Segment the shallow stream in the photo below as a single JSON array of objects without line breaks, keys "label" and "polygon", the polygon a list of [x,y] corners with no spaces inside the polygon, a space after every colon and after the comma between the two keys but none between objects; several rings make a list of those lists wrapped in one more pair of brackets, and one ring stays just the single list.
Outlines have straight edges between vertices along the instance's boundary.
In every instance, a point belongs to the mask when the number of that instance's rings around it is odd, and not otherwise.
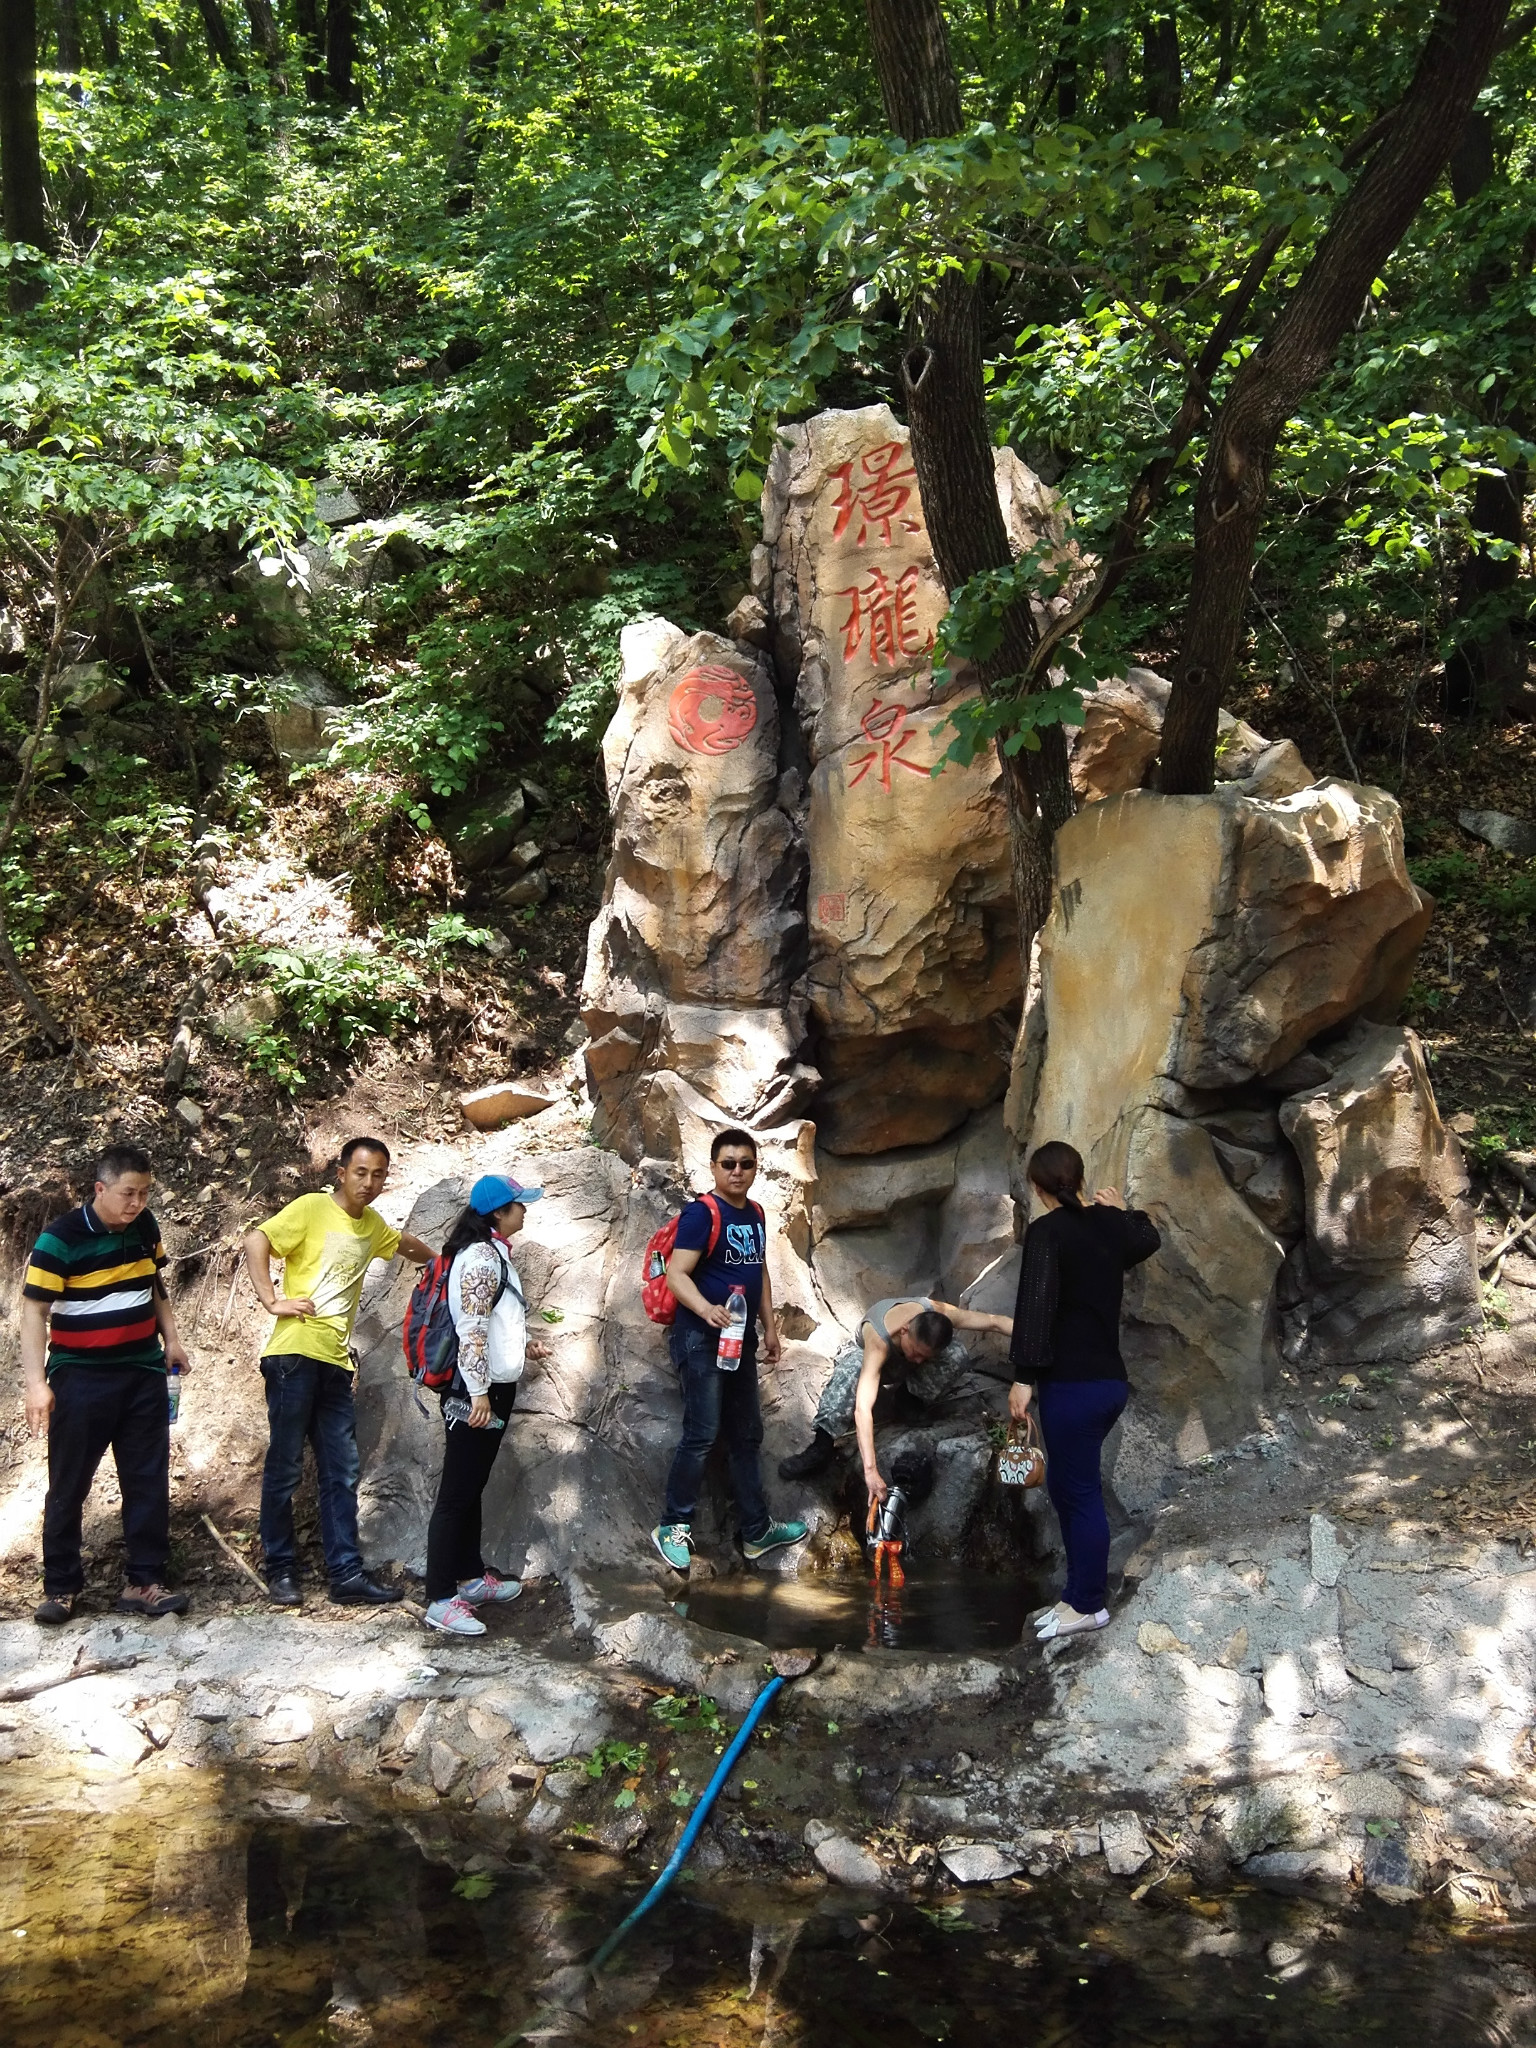
[{"label": "shallow stream", "polygon": [[1045,1580],[1017,1574],[1002,1577],[915,1564],[898,1587],[883,1578],[876,1588],[869,1574],[786,1577],[764,1573],[737,1574],[692,1586],[677,1611],[703,1627],[746,1636],[773,1648],[855,1649],[864,1646],[967,1653],[1004,1651],[1019,1644],[1027,1615],[1054,1597]]},{"label": "shallow stream", "polygon": [[634,1901],[650,1873],[573,1849],[538,1849],[442,1815],[388,1815],[267,1784],[258,1790],[191,1772],[154,1789],[107,1784],[8,1818],[0,1860],[0,2040],[15,2048],[303,2048],[355,2042],[393,2048],[489,2048],[521,2038],[641,2048],[915,2048],[930,2042],[1021,2041],[1033,2048],[1312,2048],[1418,2040],[1445,2048],[1531,2042],[1536,2024],[1536,1932],[1528,1925],[1457,1931],[1440,1913],[1241,1889],[1206,1897],[1173,1880],[1141,1898],[1077,1878],[937,1896],[922,1909],[799,1879],[770,1885],[684,1880],[636,1932],[598,1988],[581,1995],[579,1965]]}]

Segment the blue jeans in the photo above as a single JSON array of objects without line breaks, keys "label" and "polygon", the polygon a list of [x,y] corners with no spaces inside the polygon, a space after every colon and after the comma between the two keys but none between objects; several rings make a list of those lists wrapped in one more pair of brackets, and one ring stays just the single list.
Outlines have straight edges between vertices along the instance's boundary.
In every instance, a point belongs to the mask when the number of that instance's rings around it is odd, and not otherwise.
[{"label": "blue jeans", "polygon": [[681,1313],[669,1336],[671,1355],[679,1375],[683,1404],[683,1434],[670,1468],[663,1519],[666,1524],[691,1523],[697,1505],[707,1459],[719,1435],[725,1435],[731,1481],[745,1541],[755,1541],[767,1531],[771,1519],[761,1480],[759,1456],[763,1433],[757,1386],[755,1326],[745,1332],[741,1364],[735,1373],[719,1371],[715,1362],[719,1332],[705,1325],[684,1328]]},{"label": "blue jeans", "polygon": [[282,1354],[262,1358],[269,1420],[269,1445],[263,1472],[260,1511],[260,1531],[268,1580],[282,1574],[297,1574],[298,1562],[291,1501],[301,1479],[305,1440],[313,1446],[317,1473],[322,1543],[328,1575],[333,1585],[356,1577],[363,1569],[358,1534],[356,1494],[359,1474],[351,1371],[299,1354]]},{"label": "blue jeans", "polygon": [[1100,1464],[1102,1444],[1127,1404],[1130,1389],[1124,1380],[1061,1382],[1047,1380],[1040,1384],[1037,1395],[1039,1419],[1047,1455],[1046,1488],[1059,1519],[1067,1560],[1066,1601],[1080,1613],[1096,1613],[1106,1606],[1110,1533],[1103,1498]]}]

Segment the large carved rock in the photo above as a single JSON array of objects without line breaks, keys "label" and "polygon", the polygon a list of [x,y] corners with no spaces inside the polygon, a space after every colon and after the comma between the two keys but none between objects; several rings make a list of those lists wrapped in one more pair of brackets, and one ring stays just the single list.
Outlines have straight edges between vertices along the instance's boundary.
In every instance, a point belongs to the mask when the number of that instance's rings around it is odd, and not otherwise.
[{"label": "large carved rock", "polygon": [[1295,1254],[1285,1332],[1287,1354],[1312,1366],[1407,1356],[1455,1338],[1480,1318],[1474,1228],[1460,1148],[1440,1120],[1418,1039],[1399,1027],[1367,1025],[1322,1054],[1333,1070],[1330,1080],[1281,1104],[1280,1123],[1300,1159],[1306,1194],[1306,1238]]},{"label": "large carved rock", "polygon": [[[810,764],[808,818],[809,997],[827,1091],[815,1108],[823,1144],[838,1152],[882,1151],[943,1137],[1004,1085],[987,1024],[1019,1001],[1019,971],[1004,802],[996,760],[985,750],[969,765],[930,773],[954,736],[946,715],[969,691],[936,692],[929,655],[947,600],[929,545],[906,432],[884,405],[821,416],[787,431],[771,466],[764,498],[764,541],[770,554],[774,643],[781,674],[795,679],[796,703]],[[1010,451],[998,451],[998,495],[1016,547],[1062,535],[1057,500]],[[989,1070],[979,1092],[966,1070],[977,1055]],[[887,1057],[902,1062],[902,1086],[888,1080]]]},{"label": "large carved rock", "polygon": [[771,1121],[791,1113],[816,1080],[795,1061],[804,1032],[804,1005],[794,992],[804,949],[804,861],[794,772],[781,775],[779,714],[768,666],[757,651],[710,635],[690,636],[657,618],[625,629],[620,704],[604,740],[604,762],[615,829],[605,901],[590,932],[582,1011],[591,1038],[584,1055],[598,1106],[597,1130],[631,1158],[639,1156],[646,1097],[656,1072],[680,1073],[736,1118]]},{"label": "large carved rock", "polygon": [[[1378,1320],[1401,1348],[1427,1350],[1443,1333],[1444,1319],[1425,1315],[1423,1273],[1440,1257],[1439,1282],[1463,1297],[1469,1274],[1464,1244],[1449,1227],[1444,1185],[1419,1100],[1394,1067],[1404,1133],[1392,1142],[1413,1188],[1411,1242],[1342,1269],[1319,1220],[1366,1199],[1360,1176],[1380,1171],[1364,1141],[1336,1145],[1304,1207],[1284,1097],[1328,1079],[1311,1045],[1355,1017],[1390,1014],[1403,992],[1431,908],[1406,877],[1398,807],[1382,792],[1331,782],[1270,802],[1234,782],[1209,797],[1166,797],[1139,791],[1087,807],[1057,835],[1055,903],[1041,943],[1039,1000],[1020,1039],[1007,1119],[1022,1148],[1059,1137],[1083,1151],[1092,1183],[1124,1182],[1159,1222],[1164,1249],[1127,1283],[1127,1357],[1165,1436],[1181,1458],[1195,1455],[1250,1426],[1278,1336],[1276,1281],[1286,1257],[1322,1260],[1341,1291],[1336,1328]],[[1355,1079],[1348,1114],[1370,1125],[1364,1099],[1392,1093],[1387,1084]],[[1309,1112],[1330,1126],[1345,1110]]]}]

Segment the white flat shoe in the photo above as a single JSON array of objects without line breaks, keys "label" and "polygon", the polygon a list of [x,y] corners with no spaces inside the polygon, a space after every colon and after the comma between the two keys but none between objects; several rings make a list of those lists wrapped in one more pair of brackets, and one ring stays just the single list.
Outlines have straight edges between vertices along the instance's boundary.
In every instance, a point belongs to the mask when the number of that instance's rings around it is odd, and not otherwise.
[{"label": "white flat shoe", "polygon": [[1108,1625],[1110,1617],[1108,1611],[1102,1609],[1092,1614],[1081,1614],[1069,1609],[1066,1619],[1054,1610],[1040,1626],[1037,1632],[1037,1640],[1043,1642],[1100,1630]]}]

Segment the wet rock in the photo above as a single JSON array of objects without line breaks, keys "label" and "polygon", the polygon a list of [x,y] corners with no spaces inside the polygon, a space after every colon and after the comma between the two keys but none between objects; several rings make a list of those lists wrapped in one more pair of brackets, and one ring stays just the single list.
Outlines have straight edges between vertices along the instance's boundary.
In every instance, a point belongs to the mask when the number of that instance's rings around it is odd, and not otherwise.
[{"label": "wet rock", "polygon": [[1275,1848],[1314,1848],[1325,1839],[1317,1791],[1307,1783],[1292,1785],[1273,1780],[1225,1796],[1217,1802],[1215,1813],[1235,1861],[1243,1862],[1263,1850]]},{"label": "wet rock", "polygon": [[1151,1860],[1153,1852],[1144,1832],[1140,1816],[1130,1809],[1104,1815],[1100,1822],[1100,1835],[1103,1852],[1110,1872],[1118,1876],[1134,1876]]},{"label": "wet rock", "polygon": [[1301,1882],[1309,1879],[1332,1883],[1347,1883],[1352,1873],[1352,1860],[1347,1850],[1334,1847],[1318,1847],[1303,1850],[1289,1849],[1266,1851],[1248,1857],[1241,1866],[1245,1876],[1289,1882]]},{"label": "wet rock", "polygon": [[950,1842],[939,1845],[939,1858],[952,1877],[962,1885],[1000,1882],[1018,1873],[1023,1867],[1023,1860],[1002,1846],[988,1842]]},{"label": "wet rock", "polygon": [[553,1106],[554,1098],[537,1090],[527,1088],[515,1082],[497,1082],[460,1095],[459,1102],[465,1120],[478,1130],[494,1130],[506,1123],[536,1115]]},{"label": "wet rock", "polygon": [[984,1700],[994,1698],[1002,1687],[1001,1667],[981,1658],[930,1660],[897,1652],[854,1654],[836,1650],[788,1696],[787,1711],[798,1717],[832,1718],[847,1723],[882,1716],[900,1716],[928,1711],[942,1700],[961,1698]]},{"label": "wet rock", "polygon": [[1366,1887],[1390,1903],[1406,1903],[1423,1897],[1423,1877],[1406,1844],[1394,1834],[1377,1837],[1368,1836],[1361,1860],[1362,1877]]},{"label": "wet rock", "polygon": [[523,1818],[521,1825],[529,1833],[536,1835],[553,1834],[564,1822],[564,1813],[560,1802],[541,1792]]},{"label": "wet rock", "polygon": [[1284,1344],[1287,1355],[1312,1365],[1415,1356],[1477,1324],[1481,1314],[1473,1222],[1461,1149],[1441,1123],[1418,1039],[1400,1026],[1360,1027],[1345,1044],[1330,1081],[1281,1105],[1281,1124],[1300,1159],[1306,1190],[1307,1229],[1304,1244],[1291,1254],[1296,1305],[1287,1315]]},{"label": "wet rock", "polygon": [[1499,851],[1520,859],[1528,859],[1536,855],[1536,824],[1511,815],[1489,810],[1469,810],[1458,813],[1458,823],[1462,829]]},{"label": "wet rock", "polygon": [[1075,1860],[1083,1860],[1098,1854],[1102,1846],[1100,1828],[1097,1823],[1087,1827],[1072,1827],[1067,1832],[1067,1846],[1069,1855]]},{"label": "wet rock", "polygon": [[593,1639],[604,1653],[682,1690],[711,1695],[728,1713],[741,1714],[749,1708],[762,1686],[763,1647],[747,1638],[699,1628],[670,1613],[640,1612],[596,1628]]},{"label": "wet rock", "polygon": [[887,1874],[875,1857],[847,1836],[832,1834],[821,1840],[812,1852],[818,1865],[835,1883],[849,1887],[867,1889],[884,1889],[887,1882]]}]

